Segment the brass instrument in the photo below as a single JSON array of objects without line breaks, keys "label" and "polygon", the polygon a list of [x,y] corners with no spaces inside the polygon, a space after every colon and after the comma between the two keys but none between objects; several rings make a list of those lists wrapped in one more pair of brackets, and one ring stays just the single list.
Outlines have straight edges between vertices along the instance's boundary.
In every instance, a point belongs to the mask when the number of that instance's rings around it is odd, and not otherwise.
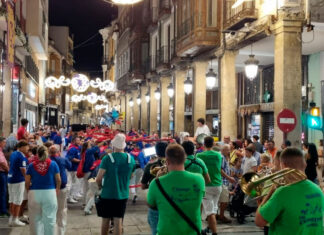
[{"label": "brass instrument", "polygon": [[199,144],[204,145],[204,141],[205,137],[209,136],[208,135],[203,133],[201,134],[199,134],[196,139],[196,142]]},{"label": "brass instrument", "polygon": [[264,196],[268,194],[271,188],[275,183],[278,187],[291,185],[307,179],[307,177],[304,172],[298,170],[296,169],[286,168],[272,174],[261,177],[257,173],[249,172],[243,175],[240,183],[242,191],[246,194],[253,198],[259,198]]},{"label": "brass instrument", "polygon": [[152,166],[150,169],[150,174],[156,177],[157,178],[164,175],[168,173],[168,170],[166,164],[166,160],[164,159],[161,161],[163,165],[161,166]]}]

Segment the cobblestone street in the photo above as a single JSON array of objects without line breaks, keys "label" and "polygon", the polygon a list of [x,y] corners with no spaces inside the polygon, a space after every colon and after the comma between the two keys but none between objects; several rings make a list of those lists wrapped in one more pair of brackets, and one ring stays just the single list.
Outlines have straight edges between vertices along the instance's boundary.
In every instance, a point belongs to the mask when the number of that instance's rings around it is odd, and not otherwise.
[{"label": "cobblestone street", "polygon": [[[83,212],[79,204],[73,205],[69,204],[68,218],[68,222],[66,235],[100,235],[100,220],[95,213],[89,216],[84,216]],[[147,222],[147,208],[145,198],[143,191],[141,191],[140,197],[136,204],[137,205],[132,205],[130,200],[128,205],[126,214],[124,222],[124,234],[130,235],[134,235],[138,234],[143,235],[150,235],[150,230],[149,226]],[[232,224],[228,225],[219,224],[218,229],[218,234],[233,234],[237,235],[241,234],[245,234],[260,235],[264,233],[254,225],[254,217],[247,217],[247,223],[240,225],[234,220]],[[8,227],[7,223],[8,219],[0,219],[0,235],[30,235],[28,227],[20,228],[12,228]]]}]

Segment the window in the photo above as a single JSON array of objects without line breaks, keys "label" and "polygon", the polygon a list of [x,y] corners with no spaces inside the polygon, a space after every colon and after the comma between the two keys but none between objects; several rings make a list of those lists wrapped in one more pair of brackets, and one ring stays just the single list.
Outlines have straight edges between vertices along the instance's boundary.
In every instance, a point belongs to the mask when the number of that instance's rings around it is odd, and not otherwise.
[{"label": "window", "polygon": [[54,59],[52,59],[51,62],[51,67],[50,68],[52,73],[54,73],[56,69],[55,70],[56,64],[56,63]]},{"label": "window", "polygon": [[210,27],[216,27],[217,25],[217,1],[211,0],[207,0],[207,26]]}]

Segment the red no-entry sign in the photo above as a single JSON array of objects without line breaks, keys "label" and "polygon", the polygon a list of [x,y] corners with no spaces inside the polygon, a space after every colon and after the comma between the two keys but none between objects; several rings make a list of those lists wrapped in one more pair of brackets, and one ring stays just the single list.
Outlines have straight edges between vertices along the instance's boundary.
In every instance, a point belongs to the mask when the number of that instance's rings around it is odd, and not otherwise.
[{"label": "red no-entry sign", "polygon": [[280,130],[286,133],[293,131],[297,124],[297,119],[295,114],[292,110],[286,109],[284,109],[278,114],[277,119],[277,124]]}]

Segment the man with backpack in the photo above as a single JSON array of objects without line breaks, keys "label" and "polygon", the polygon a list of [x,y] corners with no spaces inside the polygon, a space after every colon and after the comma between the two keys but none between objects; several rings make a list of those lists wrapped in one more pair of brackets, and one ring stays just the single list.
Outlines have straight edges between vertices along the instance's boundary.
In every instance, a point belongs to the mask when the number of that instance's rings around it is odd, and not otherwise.
[{"label": "man with backpack", "polygon": [[184,149],[187,156],[184,164],[185,170],[194,173],[198,173],[202,175],[204,177],[205,181],[206,184],[210,183],[210,178],[208,172],[207,166],[206,165],[201,159],[197,159],[194,155],[194,153],[195,147],[193,142],[189,141],[185,141],[181,144]]}]

